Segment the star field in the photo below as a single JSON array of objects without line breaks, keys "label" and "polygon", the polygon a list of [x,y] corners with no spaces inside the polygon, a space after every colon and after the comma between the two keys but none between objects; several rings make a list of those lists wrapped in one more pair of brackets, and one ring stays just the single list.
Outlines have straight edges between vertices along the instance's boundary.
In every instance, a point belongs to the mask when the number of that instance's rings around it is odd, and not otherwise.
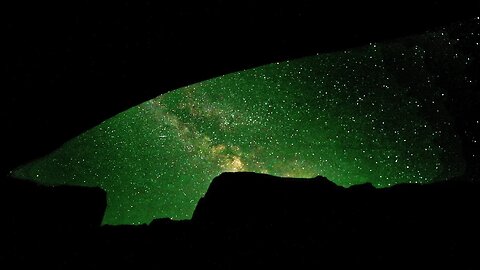
[{"label": "star field", "polygon": [[[148,223],[154,218],[167,217],[178,219],[190,218],[199,199],[206,191],[212,179],[224,171],[252,171],[275,175],[307,178],[323,175],[340,185],[346,186],[368,182],[380,187],[409,182],[429,183],[461,175],[465,170],[465,158],[453,117],[446,104],[449,97],[448,86],[452,85],[464,89],[473,89],[478,83],[478,78],[466,75],[465,71],[476,61],[480,47],[477,30],[479,22],[478,18],[471,22],[465,33],[471,52],[457,49],[464,38],[458,34],[459,25],[420,35],[383,43],[372,43],[363,47],[345,51],[317,55],[263,66],[207,80],[172,91],[123,112],[64,144],[60,149],[15,171],[14,175],[49,184],[71,184],[103,187],[108,193],[108,206],[104,224],[125,224]],[[473,134],[467,134],[472,142],[478,140]],[[472,119],[472,125],[478,125],[478,119]]]}]

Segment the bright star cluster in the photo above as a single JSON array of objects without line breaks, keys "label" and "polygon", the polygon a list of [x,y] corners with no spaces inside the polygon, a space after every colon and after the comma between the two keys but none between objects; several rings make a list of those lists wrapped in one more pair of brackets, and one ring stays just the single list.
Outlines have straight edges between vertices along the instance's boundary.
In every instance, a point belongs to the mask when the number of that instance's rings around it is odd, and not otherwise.
[{"label": "bright star cluster", "polygon": [[[199,199],[206,191],[212,179],[223,171],[251,171],[275,175],[307,178],[323,175],[340,185],[346,186],[368,182],[383,187],[406,182],[428,183],[461,175],[466,168],[459,137],[454,128],[455,123],[445,104],[448,94],[446,81],[456,80],[467,89],[478,83],[478,78],[468,77],[462,73],[475,59],[475,54],[458,49],[459,35],[457,25],[433,32],[384,43],[373,43],[363,47],[345,51],[318,55],[268,65],[215,78],[172,91],[123,112],[68,142],[50,155],[19,168],[13,175],[49,184],[70,184],[102,187],[108,192],[108,206],[104,224],[128,224],[149,223],[153,218],[168,217],[176,219],[190,218]],[[471,50],[478,54],[480,46],[472,42]],[[479,19],[471,23],[478,29]]]}]

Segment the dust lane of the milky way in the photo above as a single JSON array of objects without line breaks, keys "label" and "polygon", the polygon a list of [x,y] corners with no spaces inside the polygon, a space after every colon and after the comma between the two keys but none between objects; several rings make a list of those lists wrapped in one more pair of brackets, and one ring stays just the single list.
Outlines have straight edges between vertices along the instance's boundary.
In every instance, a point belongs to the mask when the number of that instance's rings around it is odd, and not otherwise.
[{"label": "dust lane of the milky way", "polygon": [[[281,176],[304,177],[325,176],[338,184],[346,186],[370,181],[377,186],[388,186],[398,183],[415,181],[425,183],[461,175],[465,166],[458,137],[453,128],[452,119],[443,103],[449,96],[441,84],[452,70],[459,74],[474,60],[470,54],[458,48],[466,41],[458,33],[458,24],[437,31],[384,43],[377,43],[346,51],[317,55],[285,62],[275,63],[197,83],[165,94],[125,111],[71,140],[49,155],[17,169],[13,175],[49,184],[70,184],[103,187],[108,193],[108,206],[104,224],[126,224],[149,223],[153,218],[166,217],[185,219],[190,217],[199,198],[204,194],[213,178],[225,171],[252,171]],[[459,87],[469,87],[473,79],[466,76],[458,81]],[[478,29],[479,20],[475,19],[462,29]],[[479,50],[478,42],[470,44],[472,50]],[[465,36],[479,34],[466,31]]]}]

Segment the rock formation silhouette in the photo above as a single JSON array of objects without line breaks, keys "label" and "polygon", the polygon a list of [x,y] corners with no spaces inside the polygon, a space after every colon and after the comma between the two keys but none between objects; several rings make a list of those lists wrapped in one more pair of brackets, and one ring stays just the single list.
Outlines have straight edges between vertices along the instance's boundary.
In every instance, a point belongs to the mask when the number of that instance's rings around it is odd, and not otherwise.
[{"label": "rock formation silhouette", "polygon": [[305,269],[313,267],[328,268],[367,267],[375,269],[428,268],[475,269],[478,265],[477,261],[479,233],[478,208],[480,197],[480,185],[474,182],[458,179],[424,185],[404,184],[378,189],[367,183],[347,188],[339,186],[322,177],[311,179],[282,178],[254,173],[225,173],[214,179],[206,194],[200,201],[191,220],[175,221],[165,218],[152,221],[149,225],[100,226],[101,216],[105,209],[105,193],[99,189],[79,187],[48,187],[17,179],[6,179],[2,188],[2,236],[0,264],[13,268],[24,267],[74,268],[127,267],[188,267],[217,269],[255,267],[291,267]]}]

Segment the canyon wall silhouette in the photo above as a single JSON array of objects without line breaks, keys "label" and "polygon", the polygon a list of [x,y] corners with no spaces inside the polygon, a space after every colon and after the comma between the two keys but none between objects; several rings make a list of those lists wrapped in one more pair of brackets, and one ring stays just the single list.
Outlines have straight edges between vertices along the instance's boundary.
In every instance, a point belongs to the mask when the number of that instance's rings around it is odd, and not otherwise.
[{"label": "canyon wall silhouette", "polygon": [[[404,268],[445,267],[459,269],[472,269],[479,265],[477,261],[479,233],[478,208],[480,197],[480,184],[460,179],[423,185],[403,184],[381,189],[366,184],[343,188],[322,177],[311,179],[282,178],[254,173],[224,173],[213,180],[208,191],[198,204],[192,220],[176,221],[165,218],[152,221],[149,225],[100,226],[100,218],[105,209],[105,193],[95,188],[73,187],[44,187],[24,180],[8,179],[10,193],[2,195],[3,220],[2,241],[1,264],[12,267],[37,267],[41,266],[59,268],[110,267],[207,267],[216,269],[254,267],[286,267],[305,268],[316,267],[343,268],[347,267]],[[27,195],[32,199],[22,203]]]}]

